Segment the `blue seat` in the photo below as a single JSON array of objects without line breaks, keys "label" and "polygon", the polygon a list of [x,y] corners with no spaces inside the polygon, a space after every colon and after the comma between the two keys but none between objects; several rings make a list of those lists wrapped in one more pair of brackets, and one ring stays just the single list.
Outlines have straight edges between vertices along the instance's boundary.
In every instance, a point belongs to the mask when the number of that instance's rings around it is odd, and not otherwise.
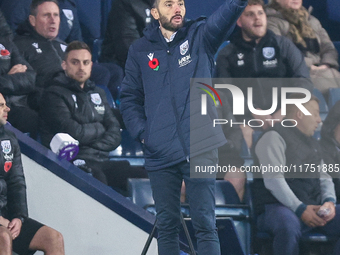
[{"label": "blue seat", "polygon": [[[216,191],[215,196],[217,208],[215,210],[217,218],[221,218],[222,223],[226,217],[233,218],[232,223],[237,232],[235,240],[239,240],[239,244],[234,247],[242,247],[243,253],[237,253],[240,254],[250,254],[250,237],[249,206],[244,204],[226,204],[229,202],[234,200],[239,202],[237,195],[235,191],[230,183],[219,179],[216,183]],[[152,195],[152,191],[149,179],[128,179],[128,185],[129,197],[131,198],[132,202],[144,208],[155,215],[154,201]],[[188,205],[182,203],[182,213],[187,216],[190,216],[190,211]],[[193,231],[190,220],[186,219],[189,231],[194,239]],[[229,254],[226,250],[221,254]],[[223,228],[223,222],[219,227]],[[234,198],[230,198],[230,196],[234,196]]]},{"label": "blue seat", "polygon": [[230,41],[224,41],[220,46],[217,51],[214,57],[215,60],[215,62],[220,51],[230,43]]},{"label": "blue seat", "polygon": [[330,19],[334,21],[340,22],[340,1],[338,0],[327,0],[327,8],[329,19]]},{"label": "blue seat", "polygon": [[333,106],[334,106],[336,102],[340,100],[340,88],[331,88],[329,91],[329,95],[328,104],[330,110]]},{"label": "blue seat", "polygon": [[[222,180],[217,180],[216,183],[215,195],[216,205],[215,213],[217,218],[230,217],[235,227],[238,239],[243,251],[243,254],[250,254],[251,248],[251,235],[250,212],[250,208],[248,204],[241,204],[238,196],[234,188],[230,182]],[[222,254],[224,254],[223,244],[221,244]],[[245,195],[245,201],[248,201],[248,197],[249,196]],[[249,189],[246,187],[247,191]]]},{"label": "blue seat", "polygon": [[117,107],[109,90],[106,86],[102,85],[95,85],[97,86],[104,90],[106,94],[106,97],[108,101],[110,107],[113,108],[117,108]]},{"label": "blue seat", "polygon": [[322,121],[324,121],[327,116],[329,109],[325,99],[322,94],[318,89],[314,88],[313,91],[313,95],[317,97],[319,101],[320,116]]},{"label": "blue seat", "polygon": [[[338,63],[340,63],[340,41],[333,41],[333,43],[338,52]],[[338,11],[338,12],[340,16],[340,8]]]}]

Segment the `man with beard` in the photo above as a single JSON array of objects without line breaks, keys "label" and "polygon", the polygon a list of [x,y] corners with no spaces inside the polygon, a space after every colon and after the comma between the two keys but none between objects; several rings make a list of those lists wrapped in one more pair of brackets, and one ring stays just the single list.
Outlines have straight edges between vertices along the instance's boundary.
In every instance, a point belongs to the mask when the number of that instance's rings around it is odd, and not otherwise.
[{"label": "man with beard", "polygon": [[[149,25],[144,32],[144,36],[133,43],[129,50],[128,57],[125,68],[126,76],[123,81],[121,99],[121,108],[124,121],[131,135],[143,143],[145,147],[145,167],[148,171],[157,211],[158,249],[160,255],[179,255],[178,235],[180,222],[180,191],[183,178],[186,185],[186,193],[191,209],[191,215],[196,234],[198,251],[200,255],[216,255],[220,254],[219,242],[216,230],[214,207],[215,177],[212,173],[208,178],[203,174],[198,178],[190,178],[190,166],[209,166],[217,164],[217,148],[225,143],[225,138],[220,128],[214,128],[210,119],[204,119],[205,123],[201,122],[199,128],[190,124],[190,107],[195,108],[199,112],[199,106],[195,107],[190,106],[190,101],[200,102],[197,96],[193,101],[189,94],[197,88],[190,89],[190,78],[210,78],[214,64],[213,57],[224,38],[230,34],[238,17],[246,5],[246,0],[227,1],[213,14],[207,19],[201,18],[194,21],[184,21],[186,9],[183,0],[156,0],[151,11],[152,15],[156,21]],[[210,112],[217,118],[216,110],[211,107]],[[200,117],[200,113],[195,113],[193,117]]]}]

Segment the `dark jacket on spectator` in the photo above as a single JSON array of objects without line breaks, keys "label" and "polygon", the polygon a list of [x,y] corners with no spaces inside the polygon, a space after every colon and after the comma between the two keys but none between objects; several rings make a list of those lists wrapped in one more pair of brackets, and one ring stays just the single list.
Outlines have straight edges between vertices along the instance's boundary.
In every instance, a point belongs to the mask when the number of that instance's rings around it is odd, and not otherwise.
[{"label": "dark jacket on spectator", "polygon": [[143,36],[143,30],[151,21],[153,19],[150,11],[152,7],[152,0],[117,0],[112,3],[111,10],[109,14],[106,32],[102,46],[102,50],[100,58],[100,62],[113,62],[115,61],[124,68],[129,48],[132,43]]},{"label": "dark jacket on spectator", "polygon": [[[241,32],[236,34],[231,38],[231,42],[219,52],[216,62],[216,76],[220,78],[226,77],[241,78],[298,78],[300,77],[309,78],[309,71],[304,61],[303,55],[297,47],[288,39],[282,36],[278,36],[268,29],[266,34],[257,44],[253,41],[248,42],[243,39]],[[271,55],[269,49],[274,50]],[[269,52],[266,54],[266,49]]]},{"label": "dark jacket on spectator", "polygon": [[28,213],[26,197],[26,186],[23,171],[21,159],[21,154],[19,145],[17,139],[14,134],[10,131],[1,126],[0,129],[0,140],[1,142],[0,163],[2,167],[0,169],[0,215],[11,220],[14,218],[28,218]]},{"label": "dark jacket on spectator", "polygon": [[[32,68],[19,53],[18,49],[12,40],[11,31],[6,23],[4,17],[0,11],[0,51],[1,49],[0,58],[0,93],[2,93],[6,99],[8,107],[10,107],[14,105],[19,106],[27,107],[27,95],[34,90],[35,74]],[[12,74],[8,74],[12,67],[18,64],[22,64],[27,66],[26,72]]]},{"label": "dark jacket on spectator", "polygon": [[[297,171],[288,171],[284,173],[285,180],[297,198],[306,205],[317,205],[323,203],[322,198],[320,184],[320,174],[317,170],[313,172],[308,166],[315,166],[317,168],[321,161],[321,150],[319,145],[315,139],[304,134],[296,127],[290,128],[283,127],[279,124],[276,124],[273,129],[267,130],[269,131],[274,130],[282,137],[285,143],[285,165],[290,169],[295,167]],[[255,213],[260,214],[264,212],[265,206],[267,204],[280,203],[265,186],[260,172],[254,175],[255,179],[253,184],[254,204]],[[258,166],[262,170],[258,159],[255,152],[254,161],[254,165]]]},{"label": "dark jacket on spectator", "polygon": [[53,136],[58,133],[67,133],[75,139],[79,141],[79,154],[76,158],[96,160],[107,160],[110,152],[116,148],[120,143],[121,139],[119,124],[108,104],[105,92],[90,81],[86,81],[83,90],[80,86],[80,83],[66,76],[63,72],[59,72],[53,80],[50,87],[46,89],[42,97],[40,115],[42,120],[41,131],[42,143],[48,147]]},{"label": "dark jacket on spectator", "polygon": [[[134,42],[130,48],[125,68],[125,78],[122,85],[121,106],[124,122],[132,137],[145,142],[145,155],[146,159],[145,166],[146,170],[155,170],[174,165],[194,156],[216,149],[225,143],[225,139],[221,129],[212,127],[212,118],[217,118],[212,100],[207,101],[210,115],[201,116],[201,95],[196,83],[190,90],[190,78],[210,78],[214,65],[214,55],[225,36],[229,35],[234,27],[236,20],[245,6],[246,1],[227,1],[213,14],[207,20],[201,19],[194,21],[187,21],[178,31],[171,43],[166,42],[160,30],[158,21],[154,22],[144,30],[144,37]],[[157,59],[159,63],[158,67],[150,65],[151,59]]]},{"label": "dark jacket on spectator", "polygon": [[26,59],[37,73],[36,82],[36,87],[44,88],[48,86],[48,82],[52,79],[54,74],[62,70],[61,64],[67,44],[63,42],[58,39],[50,40],[45,38],[37,33],[27,20],[26,22],[19,26],[14,41],[23,57]]},{"label": "dark jacket on spectator", "polygon": [[[248,80],[235,80],[236,85],[243,91],[244,95],[247,95],[247,88],[252,86],[254,95],[253,96],[254,108],[269,109],[272,104],[272,87],[278,87],[279,99],[280,97],[280,87],[302,87],[312,91],[313,85],[309,78],[309,71],[305,63],[303,55],[297,47],[288,39],[284,37],[275,35],[272,31],[268,30],[266,34],[257,44],[253,41],[248,42],[243,39],[241,32],[234,35],[231,39],[231,43],[221,50],[217,57],[216,66],[216,77],[221,78],[229,77],[236,78],[307,78],[304,79],[286,82],[278,79],[274,80],[256,79],[252,79],[250,83]],[[247,106],[245,106],[247,117],[252,118]]]},{"label": "dark jacket on spectator", "polygon": [[340,124],[340,101],[338,101],[332,108],[328,114],[327,117],[323,123],[321,131],[321,138],[320,142],[322,149],[322,155],[324,162],[329,170],[329,174],[333,177],[333,181],[335,185],[335,189],[338,201],[339,203],[340,195],[340,174],[339,170],[340,166],[340,145],[334,138],[334,131],[336,127]]}]

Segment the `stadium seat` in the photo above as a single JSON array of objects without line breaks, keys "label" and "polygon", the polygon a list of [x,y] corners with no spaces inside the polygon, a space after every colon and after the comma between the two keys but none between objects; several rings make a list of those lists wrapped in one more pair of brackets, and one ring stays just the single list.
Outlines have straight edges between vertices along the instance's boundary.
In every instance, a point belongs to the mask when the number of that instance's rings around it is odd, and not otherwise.
[{"label": "stadium seat", "polygon": [[340,88],[331,88],[329,91],[329,95],[328,104],[330,110],[334,105],[336,102],[340,100]]},{"label": "stadium seat", "polygon": [[340,22],[340,1],[338,0],[327,0],[327,8],[329,19],[330,19],[334,21]]},{"label": "stadium seat", "polygon": [[[229,196],[238,196],[230,183],[219,179],[216,183],[216,191],[215,195],[217,208],[216,209],[216,213],[219,230],[219,234],[223,234],[223,229],[227,223],[226,220],[232,218],[232,224],[235,228],[237,232],[235,240],[239,240],[239,243],[234,243],[234,248],[229,247],[228,251],[222,249],[222,255],[231,254],[250,254],[250,233],[249,210],[249,206],[244,204],[225,204],[233,200],[236,201],[239,199],[230,199]],[[149,179],[128,179],[128,185],[129,195],[133,203],[134,203],[146,209],[150,212],[155,214],[154,203],[152,196],[152,192]],[[190,219],[185,219],[186,223],[193,239],[194,239],[192,225]],[[189,207],[184,203],[181,210],[185,215],[189,216]],[[238,250],[241,246],[244,253],[228,253],[234,250]]]},{"label": "stadium seat", "polygon": [[[230,182],[222,180],[217,180],[215,193],[216,207],[215,212],[217,219],[227,217],[231,218],[237,232],[237,236],[241,246],[244,254],[250,254],[251,248],[251,235],[250,212],[250,208],[248,204],[241,204],[238,196],[234,188]],[[223,244],[221,244],[222,255],[228,252],[224,251]],[[246,194],[245,198],[246,202],[248,200],[248,196]],[[229,248],[235,250],[238,248]]]},{"label": "stadium seat", "polygon": [[317,97],[319,99],[319,103],[320,115],[322,121],[324,121],[327,116],[329,109],[325,99],[322,94],[318,89],[314,88],[313,91],[313,95]]},{"label": "stadium seat", "polygon": [[[338,52],[338,63],[340,63],[340,41],[333,41],[333,43]],[[340,9],[338,11],[340,16]]]},{"label": "stadium seat", "polygon": [[220,46],[217,51],[214,57],[215,61],[216,61],[218,54],[220,51],[221,50],[231,42],[229,41],[224,41]]},{"label": "stadium seat", "polygon": [[106,94],[107,99],[110,107],[113,108],[117,108],[117,107],[109,90],[106,86],[102,85],[95,85],[97,86],[104,90]]}]

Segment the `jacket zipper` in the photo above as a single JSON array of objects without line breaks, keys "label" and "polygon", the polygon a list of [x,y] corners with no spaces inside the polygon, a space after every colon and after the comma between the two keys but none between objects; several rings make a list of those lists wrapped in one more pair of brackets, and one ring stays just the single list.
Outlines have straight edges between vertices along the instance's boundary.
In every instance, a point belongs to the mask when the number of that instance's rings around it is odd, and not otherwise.
[{"label": "jacket zipper", "polygon": [[[172,91],[171,80],[171,69],[169,68],[169,78],[170,91],[171,101],[175,116],[176,120],[176,128],[181,145],[184,152],[185,156],[187,162],[190,162],[190,157],[189,153],[186,148],[185,143],[184,139],[183,141],[182,130],[180,125],[180,121],[177,110],[176,109],[176,105]],[[167,46],[167,53],[168,57],[167,58],[168,62],[168,66],[170,67],[171,66],[170,55],[171,54],[170,51],[169,46]]]}]

